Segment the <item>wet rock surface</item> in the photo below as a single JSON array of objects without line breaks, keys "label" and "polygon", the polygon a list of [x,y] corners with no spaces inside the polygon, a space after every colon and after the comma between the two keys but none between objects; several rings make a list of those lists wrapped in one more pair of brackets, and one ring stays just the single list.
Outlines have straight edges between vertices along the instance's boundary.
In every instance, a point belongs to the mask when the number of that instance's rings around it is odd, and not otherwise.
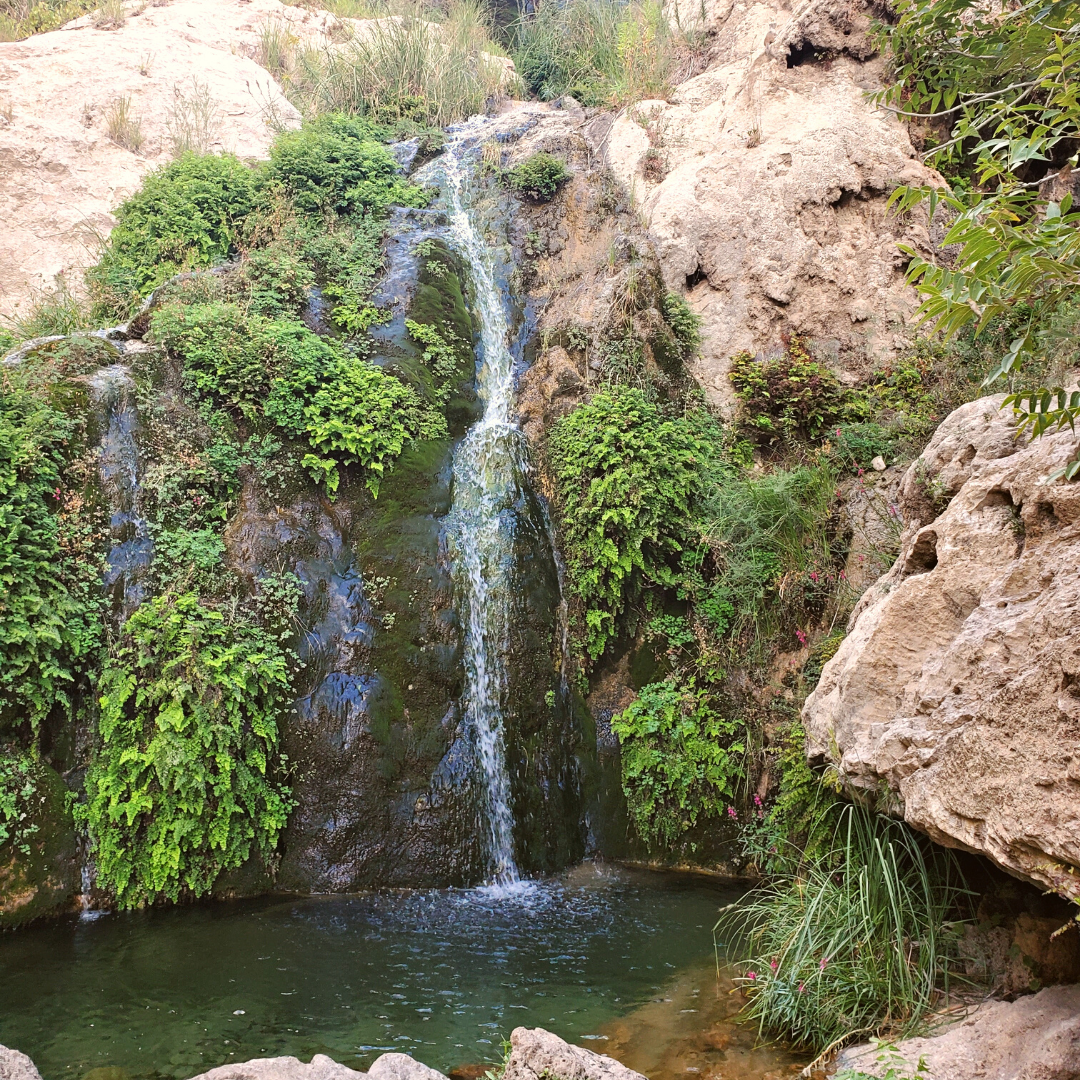
[{"label": "wet rock surface", "polygon": [[1076,437],[1067,431],[1030,443],[1016,440],[1011,414],[999,411],[1001,396],[972,401],[949,416],[901,482],[899,502],[905,525],[898,558],[889,572],[864,595],[852,616],[848,634],[803,709],[811,756],[835,763],[843,783],[863,791],[938,842],[986,855],[1015,875],[1066,892],[1080,863],[1080,705],[1074,684],[1080,677],[1075,629],[1080,600],[1080,493],[1075,485],[1046,479],[1075,453]]},{"label": "wet rock surface", "polygon": [[511,1034],[511,1052],[506,1064],[504,1080],[539,1080],[546,1077],[558,1077],[562,1080],[645,1080],[642,1076],[611,1058],[580,1047],[572,1046],[544,1029],[518,1027]]}]

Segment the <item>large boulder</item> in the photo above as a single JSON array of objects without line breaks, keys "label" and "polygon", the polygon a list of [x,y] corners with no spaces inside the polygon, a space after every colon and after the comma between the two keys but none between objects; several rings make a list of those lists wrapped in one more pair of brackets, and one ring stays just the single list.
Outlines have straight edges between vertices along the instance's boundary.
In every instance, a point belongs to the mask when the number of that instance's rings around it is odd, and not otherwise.
[{"label": "large boulder", "polygon": [[[905,1062],[896,1075],[913,1075],[921,1058],[925,1058],[926,1070],[916,1073],[921,1080],[1073,1080],[1080,1075],[1080,985],[1051,987],[1011,1003],[988,1001],[942,1034],[933,1037],[904,1040],[897,1045],[897,1054]],[[868,1044],[844,1051],[836,1065],[838,1073],[847,1069],[882,1077],[896,1058]]]},{"label": "large boulder", "polygon": [[646,101],[630,107],[614,121],[604,149],[614,174],[633,195],[655,240],[668,286],[683,291],[702,318],[703,343],[697,374],[712,397],[729,399],[729,357],[743,349],[756,353],[777,346],[782,332],[805,333],[842,364],[889,357],[908,339],[904,327],[915,297],[904,281],[900,241],[925,249],[930,237],[919,218],[900,219],[886,210],[887,194],[898,185],[941,181],[918,160],[903,124],[868,101],[865,92],[879,87],[885,74],[869,34],[869,4],[810,0],[794,7],[782,0],[755,2],[668,0],[669,15],[713,36],[709,69],[681,83],[669,101]]},{"label": "large boulder", "polygon": [[967,404],[949,416],[902,480],[898,506],[906,524],[899,557],[890,571],[866,593],[851,618],[848,634],[803,708],[811,756],[834,763],[844,784],[862,791],[940,843],[987,855],[1014,875],[1072,895],[1080,862],[1080,511],[1080,485],[1046,479],[1076,453],[1077,437],[1067,430],[1030,443],[1017,438],[1010,413],[1000,411],[1000,396]]}]

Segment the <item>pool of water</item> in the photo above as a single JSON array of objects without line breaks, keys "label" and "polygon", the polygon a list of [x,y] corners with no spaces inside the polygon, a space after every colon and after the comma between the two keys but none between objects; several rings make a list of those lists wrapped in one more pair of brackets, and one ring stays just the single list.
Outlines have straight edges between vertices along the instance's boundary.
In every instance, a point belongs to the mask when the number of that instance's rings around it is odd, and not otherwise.
[{"label": "pool of water", "polygon": [[40,926],[0,938],[0,1042],[30,1054],[47,1080],[110,1068],[93,1080],[161,1076],[180,1080],[220,1064],[262,1056],[327,1054],[359,1070],[387,1049],[406,1052],[443,1071],[461,1064],[498,1059],[501,1041],[516,1025],[543,1026],[569,1040],[605,1050],[605,1026],[659,999],[678,973],[707,963],[712,951],[711,929],[717,909],[737,898],[738,891],[702,878],[585,865],[559,878],[500,892],[479,889],[253,901],[155,910]]}]

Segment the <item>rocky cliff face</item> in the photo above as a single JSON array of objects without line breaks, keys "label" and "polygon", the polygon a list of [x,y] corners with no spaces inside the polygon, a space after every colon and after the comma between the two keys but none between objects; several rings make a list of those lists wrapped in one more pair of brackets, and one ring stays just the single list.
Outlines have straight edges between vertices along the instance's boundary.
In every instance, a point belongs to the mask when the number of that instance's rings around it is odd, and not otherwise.
[{"label": "rocky cliff face", "polygon": [[845,783],[866,793],[942,844],[984,854],[1015,875],[1073,895],[1080,865],[1080,649],[1075,632],[1080,604],[1080,487],[1046,479],[1076,452],[1076,436],[1067,430],[1032,443],[1017,439],[1011,413],[999,411],[1000,396],[968,403],[949,416],[902,480],[899,502],[906,524],[899,557],[890,571],[866,593],[851,618],[848,635],[803,710],[812,756],[834,763]]},{"label": "rocky cliff face", "polygon": [[864,93],[881,85],[882,66],[869,35],[871,5],[807,0],[793,8],[776,0],[756,3],[710,0],[701,5],[672,1],[667,8],[673,17],[713,36],[709,69],[680,85],[669,101],[645,101],[621,113],[606,138],[605,153],[617,178],[631,191],[656,243],[668,286],[688,291],[689,301],[702,318],[703,346],[695,373],[715,399],[730,400],[727,370],[733,353],[775,348],[782,332],[797,331],[815,339],[822,352],[855,368],[864,357],[887,358],[906,340],[905,325],[914,297],[903,281],[904,258],[895,246],[900,240],[921,248],[929,239],[919,221],[902,221],[886,211],[887,194],[895,185],[931,182],[936,176],[917,160],[905,129],[893,117],[870,104]]}]

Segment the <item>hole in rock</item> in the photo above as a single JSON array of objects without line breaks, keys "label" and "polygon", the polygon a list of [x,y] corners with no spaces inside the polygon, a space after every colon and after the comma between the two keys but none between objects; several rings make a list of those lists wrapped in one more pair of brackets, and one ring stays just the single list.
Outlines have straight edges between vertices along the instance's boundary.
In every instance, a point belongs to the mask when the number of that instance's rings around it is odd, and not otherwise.
[{"label": "hole in rock", "polygon": [[806,42],[799,46],[790,48],[786,59],[786,67],[791,68],[814,62],[820,58],[820,55],[811,42]]},{"label": "hole in rock", "polygon": [[992,488],[984,497],[978,505],[977,509],[984,509],[1001,506],[1014,507],[1015,504],[1010,491],[1003,488]]},{"label": "hole in rock", "polygon": [[960,464],[967,465],[971,463],[977,455],[977,451],[974,445],[969,444],[960,454],[958,457]]},{"label": "hole in rock", "polygon": [[688,290],[692,289],[699,284],[708,280],[707,275],[703,270],[700,265],[691,273],[686,275],[685,280],[685,285]]},{"label": "hole in rock", "polygon": [[937,535],[934,530],[926,530],[917,537],[912,549],[904,565],[904,572],[905,576],[925,573],[931,571],[936,567],[938,559],[936,551]]}]

